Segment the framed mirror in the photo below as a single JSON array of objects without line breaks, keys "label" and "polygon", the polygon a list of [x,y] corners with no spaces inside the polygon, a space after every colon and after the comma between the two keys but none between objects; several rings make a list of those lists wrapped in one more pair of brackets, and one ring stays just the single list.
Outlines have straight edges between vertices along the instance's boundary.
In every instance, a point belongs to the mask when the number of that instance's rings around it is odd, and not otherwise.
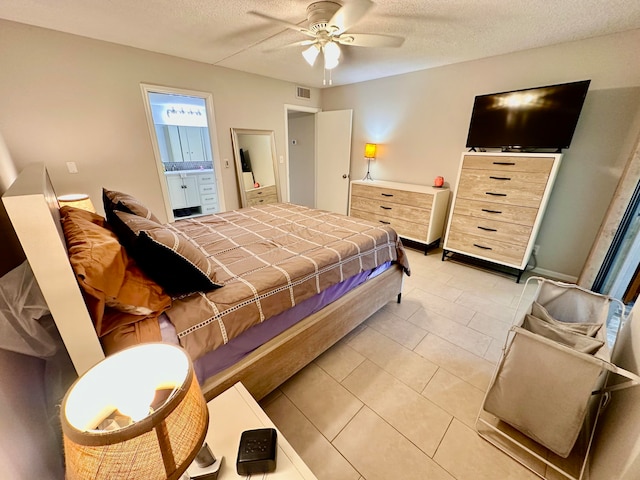
[{"label": "framed mirror", "polygon": [[231,128],[232,141],[236,167],[236,174],[243,207],[272,203],[280,202],[280,189],[277,181],[278,177],[274,132],[270,130],[255,130]]}]

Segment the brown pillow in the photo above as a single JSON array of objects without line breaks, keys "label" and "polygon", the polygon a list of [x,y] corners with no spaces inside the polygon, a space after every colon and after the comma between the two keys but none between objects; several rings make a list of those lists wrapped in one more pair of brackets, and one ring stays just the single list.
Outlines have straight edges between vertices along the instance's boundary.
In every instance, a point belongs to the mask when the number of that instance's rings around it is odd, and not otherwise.
[{"label": "brown pillow", "polygon": [[[223,286],[216,283],[213,267],[207,256],[192,244],[188,237],[169,226],[161,225],[141,217],[120,211],[114,212],[120,226],[117,232],[120,238],[126,237],[129,244],[129,251],[139,265],[150,277],[164,288],[167,293],[174,296],[185,295],[197,292],[205,292]],[[121,231],[122,227],[126,227],[127,231]]]},{"label": "brown pillow", "polygon": [[147,207],[132,196],[128,194],[120,192],[108,190],[103,187],[103,203],[108,222],[111,221],[113,211],[122,211],[148,219],[161,225],[161,222]]},{"label": "brown pillow", "polygon": [[63,230],[67,245],[71,265],[83,291],[89,312],[94,322],[98,335],[102,336],[112,329],[114,325],[108,326],[103,323],[105,307],[110,306],[120,311],[140,315],[158,314],[170,307],[171,299],[159,285],[146,276],[128,255],[113,232],[106,228],[104,218],[86,211],[66,206],[60,209]]}]

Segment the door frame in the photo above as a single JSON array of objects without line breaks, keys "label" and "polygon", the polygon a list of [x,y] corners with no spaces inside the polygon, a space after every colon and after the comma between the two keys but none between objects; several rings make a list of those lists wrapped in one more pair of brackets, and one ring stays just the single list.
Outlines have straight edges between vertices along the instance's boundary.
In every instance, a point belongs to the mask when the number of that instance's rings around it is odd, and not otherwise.
[{"label": "door frame", "polygon": [[[282,201],[290,202],[290,173],[289,164],[290,160],[289,155],[289,123],[288,118],[289,112],[302,112],[315,114],[322,111],[322,109],[318,107],[311,107],[289,104],[284,104],[284,111],[285,133],[285,145],[286,143],[285,154],[286,163],[285,165],[286,173],[285,177],[286,181],[286,188],[283,190],[286,195],[286,200],[284,197]],[[314,184],[316,180],[315,177],[316,160],[315,145],[316,140],[314,131]]]},{"label": "door frame", "polygon": [[149,93],[155,93],[196,97],[204,100],[207,114],[207,126],[209,133],[209,137],[211,144],[212,162],[216,180],[216,186],[218,194],[218,204],[221,211],[226,211],[225,200],[222,179],[222,169],[220,161],[219,146],[213,106],[213,94],[206,92],[142,83],[140,84],[151,141],[155,159],[155,163],[168,222],[170,223],[175,221],[172,208],[158,143],[155,131],[149,99]]}]

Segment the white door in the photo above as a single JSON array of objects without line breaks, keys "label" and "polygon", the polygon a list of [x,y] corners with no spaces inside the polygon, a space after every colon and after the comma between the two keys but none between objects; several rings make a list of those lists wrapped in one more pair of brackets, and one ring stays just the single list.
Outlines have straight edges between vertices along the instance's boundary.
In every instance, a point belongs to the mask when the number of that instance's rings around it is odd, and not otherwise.
[{"label": "white door", "polygon": [[351,139],[352,125],[352,110],[340,110],[336,111],[319,112],[316,115],[316,208],[343,214],[347,214],[348,205]]}]

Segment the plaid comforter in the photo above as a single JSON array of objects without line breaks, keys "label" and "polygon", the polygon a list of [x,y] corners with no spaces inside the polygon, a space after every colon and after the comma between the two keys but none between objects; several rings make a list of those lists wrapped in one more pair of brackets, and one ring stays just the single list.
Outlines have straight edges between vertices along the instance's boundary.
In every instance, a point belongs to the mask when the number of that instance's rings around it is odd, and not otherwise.
[{"label": "plaid comforter", "polygon": [[408,275],[409,268],[405,253],[396,232],[390,227],[333,213],[290,204],[271,204],[174,222],[171,226],[188,235],[194,244],[207,254],[214,267],[215,281],[224,285],[220,288],[176,299],[167,314],[175,327],[181,344],[190,354],[194,360],[234,338],[249,328],[354,275],[391,261],[398,262]]}]

